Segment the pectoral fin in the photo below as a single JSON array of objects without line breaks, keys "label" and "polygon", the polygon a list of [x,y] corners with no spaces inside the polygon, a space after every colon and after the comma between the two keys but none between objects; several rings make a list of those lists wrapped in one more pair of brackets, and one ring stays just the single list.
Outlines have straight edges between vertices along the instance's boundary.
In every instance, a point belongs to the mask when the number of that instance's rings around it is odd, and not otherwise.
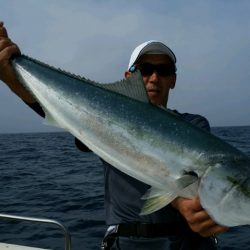
[{"label": "pectoral fin", "polygon": [[190,175],[186,174],[188,175],[183,175],[183,176],[176,180],[176,185],[174,189],[173,187],[173,190],[166,191],[168,190],[161,190],[153,188],[150,188],[142,197],[142,199],[146,200],[143,207],[141,212],[140,215],[146,215],[154,212],[164,207],[170,203],[176,198],[179,196],[190,198],[196,195],[197,194],[198,184],[198,180],[197,176]]},{"label": "pectoral fin", "polygon": [[176,195],[169,193],[171,194],[165,195],[163,195],[155,197],[149,199],[145,202],[140,214],[141,215],[145,215],[150,214],[164,207],[176,198]]},{"label": "pectoral fin", "polygon": [[192,198],[198,196],[198,187],[199,181],[198,178],[195,182],[189,185],[185,188],[179,192],[178,196],[186,198]]}]

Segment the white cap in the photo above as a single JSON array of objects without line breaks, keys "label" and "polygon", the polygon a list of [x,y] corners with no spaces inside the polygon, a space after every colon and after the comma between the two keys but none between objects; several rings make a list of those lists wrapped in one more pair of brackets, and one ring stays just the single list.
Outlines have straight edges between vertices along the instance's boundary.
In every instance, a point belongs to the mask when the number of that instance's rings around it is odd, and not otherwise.
[{"label": "white cap", "polygon": [[176,58],[174,54],[171,49],[161,42],[155,40],[152,40],[145,42],[136,47],[132,53],[130,59],[128,66],[128,70],[133,66],[139,57],[145,54],[164,54],[168,56],[174,63],[175,65],[176,61]]}]

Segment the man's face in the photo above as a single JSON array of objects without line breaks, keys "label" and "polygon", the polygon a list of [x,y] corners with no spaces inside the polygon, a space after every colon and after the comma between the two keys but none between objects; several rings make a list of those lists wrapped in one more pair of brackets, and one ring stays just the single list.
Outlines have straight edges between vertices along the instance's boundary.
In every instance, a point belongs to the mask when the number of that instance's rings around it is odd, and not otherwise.
[{"label": "man's face", "polygon": [[[166,106],[168,100],[169,90],[174,88],[176,79],[176,75],[174,74],[163,76],[159,74],[155,69],[152,74],[144,76],[142,76],[149,98],[152,104],[156,105],[160,105]],[[148,54],[149,55],[144,55],[139,59],[137,64],[136,64],[140,69],[140,65],[147,63],[151,64],[156,65],[164,64],[171,65],[171,61],[168,56],[164,55]]]}]

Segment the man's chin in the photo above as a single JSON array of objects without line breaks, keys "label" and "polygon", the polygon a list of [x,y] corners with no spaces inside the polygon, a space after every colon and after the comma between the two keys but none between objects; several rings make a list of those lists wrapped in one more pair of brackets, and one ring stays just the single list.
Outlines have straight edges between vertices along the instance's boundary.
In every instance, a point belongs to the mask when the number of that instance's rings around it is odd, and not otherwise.
[{"label": "man's chin", "polygon": [[148,92],[148,95],[151,103],[155,105],[162,105],[161,102],[161,100],[158,93],[156,92]]}]

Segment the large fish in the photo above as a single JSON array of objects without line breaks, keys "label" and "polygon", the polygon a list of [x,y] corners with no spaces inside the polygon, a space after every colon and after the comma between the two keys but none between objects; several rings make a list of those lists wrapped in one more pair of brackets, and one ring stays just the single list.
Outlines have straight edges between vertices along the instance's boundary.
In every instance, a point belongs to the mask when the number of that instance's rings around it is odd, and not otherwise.
[{"label": "large fish", "polygon": [[248,157],[235,148],[211,134],[204,131],[188,123],[170,111],[155,106],[150,103],[140,74],[136,73],[127,80],[109,84],[101,84],[67,73],[25,56],[18,56],[12,63],[20,81],[40,104],[45,112],[47,121],[70,132],[104,160],[125,173],[145,183],[151,185],[151,189],[142,197],[146,202],[141,214],[152,213],[169,203],[175,198],[179,196],[190,198],[198,194],[202,205],[218,224],[229,226],[234,226],[250,224],[250,161]]}]

